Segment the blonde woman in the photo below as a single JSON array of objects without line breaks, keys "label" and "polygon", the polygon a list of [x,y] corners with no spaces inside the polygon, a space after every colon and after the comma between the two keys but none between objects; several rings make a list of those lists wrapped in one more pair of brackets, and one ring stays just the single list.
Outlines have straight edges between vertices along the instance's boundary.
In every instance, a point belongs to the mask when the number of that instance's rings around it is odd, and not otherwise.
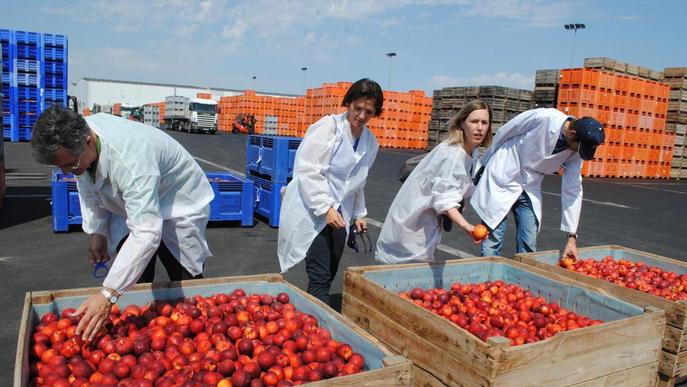
[{"label": "blonde woman", "polygon": [[442,214],[471,236],[474,227],[461,214],[460,204],[463,199],[469,196],[474,188],[472,180],[473,169],[479,153],[478,145],[488,146],[491,141],[492,110],[484,101],[475,100],[465,105],[454,118],[450,127],[448,137],[428,154],[415,168],[399,191],[389,210],[377,243],[376,260],[383,263],[429,262],[434,260],[434,251],[441,241],[442,229]]}]

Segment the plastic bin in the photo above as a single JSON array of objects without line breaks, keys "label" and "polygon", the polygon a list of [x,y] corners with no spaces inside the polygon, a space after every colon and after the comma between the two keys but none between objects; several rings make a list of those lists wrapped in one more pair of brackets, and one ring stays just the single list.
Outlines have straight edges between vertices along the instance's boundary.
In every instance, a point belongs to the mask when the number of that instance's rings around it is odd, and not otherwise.
[{"label": "plastic bin", "polygon": [[253,181],[245,179],[227,172],[216,172],[214,173],[206,173],[215,195],[215,197],[210,204],[211,208],[210,221],[240,221],[242,226],[246,227],[254,225],[254,196]]},{"label": "plastic bin", "polygon": [[254,209],[256,213],[264,217],[268,220],[268,224],[272,227],[278,227],[280,218],[281,198],[281,189],[286,186],[287,183],[276,183],[268,180],[268,176],[262,175],[250,174],[246,177],[254,182],[255,202]]},{"label": "plastic bin", "polygon": [[286,183],[288,179],[292,176],[296,151],[303,139],[283,136],[271,136],[249,135],[246,144],[246,176],[251,172],[256,172],[260,174],[269,176],[271,181],[277,183]]},{"label": "plastic bin", "polygon": [[51,191],[52,193],[52,202],[51,200],[53,223],[53,232],[69,232],[69,225],[81,225],[82,219],[77,188],[74,174],[64,174],[56,169],[52,173]]}]

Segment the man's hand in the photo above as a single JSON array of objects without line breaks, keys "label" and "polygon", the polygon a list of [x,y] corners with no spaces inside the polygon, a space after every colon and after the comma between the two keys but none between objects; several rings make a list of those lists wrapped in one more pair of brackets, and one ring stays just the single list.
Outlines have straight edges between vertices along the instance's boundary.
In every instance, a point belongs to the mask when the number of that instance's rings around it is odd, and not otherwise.
[{"label": "man's hand", "polygon": [[579,260],[579,258],[576,243],[576,238],[574,237],[568,237],[568,240],[566,245],[564,249],[562,257],[564,258],[566,257],[570,257],[574,259],[575,261]]},{"label": "man's hand", "polygon": [[94,265],[99,262],[107,262],[110,258],[107,253],[107,239],[105,236],[98,234],[93,234],[90,236],[89,247],[89,258],[92,265]]},{"label": "man's hand", "polygon": [[358,232],[363,232],[361,231],[367,230],[367,223],[363,218],[359,218],[354,220],[355,227]]},{"label": "man's hand", "polygon": [[326,216],[326,221],[329,226],[334,229],[337,229],[345,227],[345,223],[343,218],[341,214],[332,207],[327,211]]},{"label": "man's hand", "polygon": [[75,317],[83,314],[76,330],[76,334],[78,335],[82,334],[82,339],[85,341],[92,341],[98,333],[105,323],[110,311],[111,305],[105,297],[99,292],[89,297],[86,301],[84,301],[77,311],[71,314],[71,317]]}]

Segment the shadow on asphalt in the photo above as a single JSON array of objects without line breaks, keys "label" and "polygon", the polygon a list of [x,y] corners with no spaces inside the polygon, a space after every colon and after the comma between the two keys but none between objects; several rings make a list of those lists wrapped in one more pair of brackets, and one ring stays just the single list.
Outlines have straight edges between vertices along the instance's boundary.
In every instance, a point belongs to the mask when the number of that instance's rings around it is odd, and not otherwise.
[{"label": "shadow on asphalt", "polygon": [[36,220],[47,216],[51,216],[51,210],[50,199],[51,191],[50,187],[36,187],[38,186],[22,187],[6,186],[5,198],[3,206],[0,210],[0,230]]}]

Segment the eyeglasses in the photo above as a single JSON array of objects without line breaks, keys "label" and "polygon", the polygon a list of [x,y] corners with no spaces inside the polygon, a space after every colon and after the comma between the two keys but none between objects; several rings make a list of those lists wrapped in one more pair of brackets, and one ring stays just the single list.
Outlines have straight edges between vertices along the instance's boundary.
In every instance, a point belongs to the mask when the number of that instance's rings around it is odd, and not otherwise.
[{"label": "eyeglasses", "polygon": [[76,165],[70,167],[69,169],[72,171],[78,170],[80,166],[81,158],[84,152],[82,151],[79,156],[77,161]]},{"label": "eyeglasses", "polygon": [[360,236],[363,246],[363,253],[371,253],[373,248],[372,242],[369,236],[367,229],[364,229],[360,231],[357,230],[355,224],[350,226],[348,239],[347,246],[359,253],[359,248],[356,241],[356,236]]}]

